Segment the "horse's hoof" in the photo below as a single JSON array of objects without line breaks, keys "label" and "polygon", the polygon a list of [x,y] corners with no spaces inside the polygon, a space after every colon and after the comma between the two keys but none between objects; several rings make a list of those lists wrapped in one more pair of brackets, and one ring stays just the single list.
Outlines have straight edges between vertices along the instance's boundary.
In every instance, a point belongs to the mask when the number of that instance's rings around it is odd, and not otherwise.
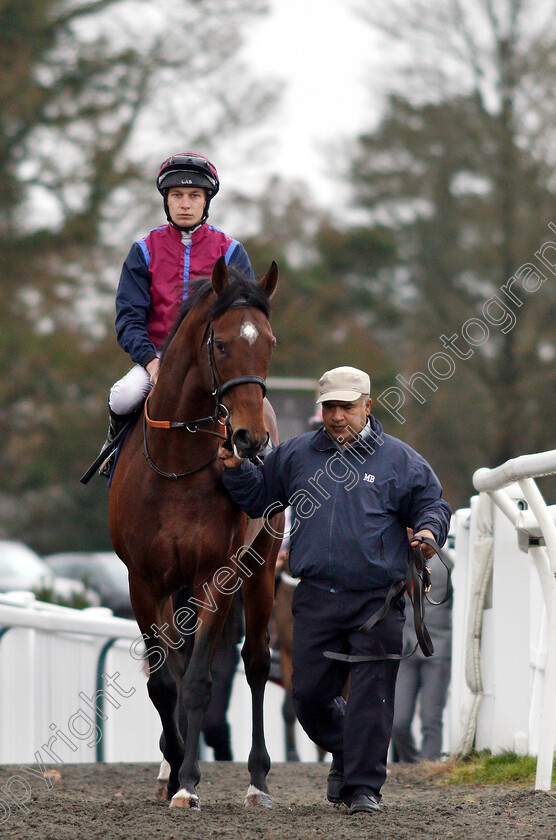
[{"label": "horse's hoof", "polygon": [[170,807],[189,808],[195,810],[200,810],[200,800],[198,796],[190,793],[184,789],[180,789],[172,798],[170,802]]},{"label": "horse's hoof", "polygon": [[167,780],[159,779],[157,780],[156,797],[157,802],[166,802],[168,798]]},{"label": "horse's hoof", "polygon": [[261,791],[254,786],[250,785],[244,800],[244,807],[251,807],[260,806],[268,808],[272,808],[272,802],[268,793]]}]

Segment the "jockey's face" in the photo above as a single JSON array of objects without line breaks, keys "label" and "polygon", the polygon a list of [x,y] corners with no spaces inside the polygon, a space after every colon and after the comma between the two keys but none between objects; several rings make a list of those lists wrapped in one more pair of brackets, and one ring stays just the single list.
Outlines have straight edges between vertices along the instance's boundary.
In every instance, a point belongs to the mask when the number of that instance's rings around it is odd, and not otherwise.
[{"label": "jockey's face", "polygon": [[201,222],[204,211],[206,200],[206,193],[205,189],[198,187],[170,187],[167,198],[169,211],[173,222],[178,226],[186,228],[193,227]]},{"label": "jockey's face", "polygon": [[364,427],[371,410],[371,398],[364,401],[362,397],[354,402],[334,401],[326,401],[322,403],[323,419],[325,428],[330,435],[342,448],[354,441],[357,435]]}]

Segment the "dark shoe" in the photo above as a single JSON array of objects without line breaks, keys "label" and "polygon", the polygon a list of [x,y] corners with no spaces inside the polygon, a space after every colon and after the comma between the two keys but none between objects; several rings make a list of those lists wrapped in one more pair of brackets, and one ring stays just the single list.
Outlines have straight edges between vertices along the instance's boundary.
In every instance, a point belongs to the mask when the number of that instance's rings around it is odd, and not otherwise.
[{"label": "dark shoe", "polygon": [[378,813],[382,811],[382,807],[379,803],[376,797],[372,794],[359,793],[354,796],[350,804],[349,813],[354,814],[362,812],[373,813]]},{"label": "dark shoe", "polygon": [[333,761],[327,778],[327,797],[328,801],[336,804],[344,802],[343,801],[340,796],[340,791],[344,783],[344,774],[336,769]]}]

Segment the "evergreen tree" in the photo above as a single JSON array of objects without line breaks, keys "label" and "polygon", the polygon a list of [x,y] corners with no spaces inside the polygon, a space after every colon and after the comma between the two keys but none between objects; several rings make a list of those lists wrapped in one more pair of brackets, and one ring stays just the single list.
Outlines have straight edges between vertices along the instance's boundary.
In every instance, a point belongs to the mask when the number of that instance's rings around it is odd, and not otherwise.
[{"label": "evergreen tree", "polygon": [[468,503],[473,471],[481,465],[493,466],[519,454],[553,448],[555,349],[553,326],[556,304],[556,233],[547,226],[556,220],[555,168],[551,145],[556,126],[556,113],[545,105],[552,100],[556,71],[550,58],[555,46],[554,2],[533,4],[525,0],[441,0],[436,4],[394,2],[365,8],[366,17],[392,39],[403,38],[411,73],[392,76],[394,88],[379,126],[360,137],[352,155],[352,182],[358,201],[375,218],[381,218],[395,234],[399,258],[390,278],[405,317],[398,371],[381,403],[389,415],[399,420],[408,440],[429,457],[438,470],[454,506]]}]

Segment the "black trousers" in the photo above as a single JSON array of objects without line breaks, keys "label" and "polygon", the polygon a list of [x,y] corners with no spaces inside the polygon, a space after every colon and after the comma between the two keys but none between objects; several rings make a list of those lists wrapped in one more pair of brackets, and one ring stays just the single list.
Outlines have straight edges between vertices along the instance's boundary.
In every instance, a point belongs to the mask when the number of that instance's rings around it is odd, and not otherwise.
[{"label": "black trousers", "polygon": [[[302,580],[295,590],[293,605],[294,622],[293,645],[293,699],[298,719],[311,740],[332,754],[337,769],[344,772],[345,780],[341,795],[348,806],[356,793],[372,793],[378,797],[386,776],[387,755],[392,728],[396,679],[399,660],[384,660],[350,664],[324,658],[324,650],[360,655],[401,654],[405,600],[403,594],[392,603],[386,617],[374,627],[369,636],[357,629],[384,604],[384,595],[356,591],[331,593]],[[351,678],[348,699],[344,709],[336,700],[341,694],[349,674]]]}]

